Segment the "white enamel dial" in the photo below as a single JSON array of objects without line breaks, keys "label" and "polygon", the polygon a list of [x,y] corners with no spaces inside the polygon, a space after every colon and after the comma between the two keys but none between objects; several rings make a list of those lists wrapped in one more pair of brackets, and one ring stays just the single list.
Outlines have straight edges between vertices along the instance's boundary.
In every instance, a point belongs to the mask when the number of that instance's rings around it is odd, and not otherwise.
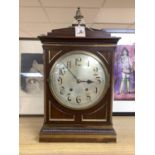
[{"label": "white enamel dial", "polygon": [[65,54],[58,58],[52,66],[50,71],[49,78],[49,85],[51,92],[55,98],[62,106],[73,109],[77,110],[86,109],[91,107],[97,104],[104,96],[108,88],[109,84],[109,75],[105,65],[103,63],[97,56],[89,52],[83,51],[73,51]]}]

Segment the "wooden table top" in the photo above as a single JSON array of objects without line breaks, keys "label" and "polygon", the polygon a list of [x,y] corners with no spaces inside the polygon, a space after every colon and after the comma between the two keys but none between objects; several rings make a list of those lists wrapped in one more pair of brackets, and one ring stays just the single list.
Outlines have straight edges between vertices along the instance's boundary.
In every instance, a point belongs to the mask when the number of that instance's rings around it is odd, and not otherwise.
[{"label": "wooden table top", "polygon": [[126,116],[114,116],[113,119],[114,128],[117,133],[117,143],[39,143],[38,139],[39,137],[39,132],[41,127],[43,123],[43,117],[20,117],[20,130],[19,134],[20,138],[19,140],[20,144],[19,145],[19,149],[20,155],[134,155],[135,147],[135,134],[134,136],[135,130],[135,117],[131,116],[130,117]]}]

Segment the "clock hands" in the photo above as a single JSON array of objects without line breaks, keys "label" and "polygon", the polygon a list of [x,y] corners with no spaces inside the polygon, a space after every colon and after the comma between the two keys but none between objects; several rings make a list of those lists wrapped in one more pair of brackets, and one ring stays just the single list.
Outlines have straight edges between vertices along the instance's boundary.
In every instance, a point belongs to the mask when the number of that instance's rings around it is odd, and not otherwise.
[{"label": "clock hands", "polygon": [[77,84],[79,80],[71,71],[65,64],[63,64],[65,67],[71,74],[74,78],[75,80],[76,78]]},{"label": "clock hands", "polygon": [[71,74],[74,78],[75,80],[76,78],[76,82],[78,83],[87,82],[85,83],[90,84],[94,82],[95,81],[89,80],[81,80],[76,77],[68,67],[64,64],[63,64],[65,67]]},{"label": "clock hands", "polygon": [[90,84],[94,82],[95,81],[89,80],[79,80],[78,83],[87,82],[85,83]]}]

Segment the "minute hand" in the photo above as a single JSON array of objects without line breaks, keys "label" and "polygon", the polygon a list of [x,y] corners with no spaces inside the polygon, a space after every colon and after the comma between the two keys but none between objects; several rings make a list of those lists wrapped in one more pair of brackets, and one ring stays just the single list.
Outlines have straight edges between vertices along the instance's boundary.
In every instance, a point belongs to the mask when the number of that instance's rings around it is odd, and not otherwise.
[{"label": "minute hand", "polygon": [[63,64],[65,67],[71,74],[74,78],[74,80],[75,78],[78,83],[79,79],[73,74],[69,68],[66,68],[68,67],[64,64]]}]

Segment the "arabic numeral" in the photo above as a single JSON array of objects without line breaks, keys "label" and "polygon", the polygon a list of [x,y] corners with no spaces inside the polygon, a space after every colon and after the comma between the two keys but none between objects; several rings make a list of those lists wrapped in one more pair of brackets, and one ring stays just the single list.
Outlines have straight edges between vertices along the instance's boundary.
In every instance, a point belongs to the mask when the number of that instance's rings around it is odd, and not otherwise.
[{"label": "arabic numeral", "polygon": [[76,58],[75,61],[75,66],[81,66],[81,63],[82,59],[80,58]]},{"label": "arabic numeral", "polygon": [[67,61],[67,68],[70,69],[71,69],[71,61]]},{"label": "arabic numeral", "polygon": [[64,95],[65,91],[65,88],[62,86],[60,89],[60,94],[63,95]]},{"label": "arabic numeral", "polygon": [[59,76],[57,80],[59,84],[60,86],[62,83],[62,78],[60,77]]},{"label": "arabic numeral", "polygon": [[87,95],[86,98],[89,102],[91,100],[91,96],[89,95]]},{"label": "arabic numeral", "polygon": [[81,103],[81,98],[82,97],[78,96],[76,97],[76,101],[78,104]]},{"label": "arabic numeral", "polygon": [[90,65],[90,62],[88,60],[87,64],[89,68]]},{"label": "arabic numeral", "polygon": [[59,75],[62,76],[64,75],[66,71],[65,72],[65,68],[59,68]]},{"label": "arabic numeral", "polygon": [[96,74],[98,71],[98,67],[94,67],[93,70]]},{"label": "arabic numeral", "polygon": [[101,77],[96,77],[96,79],[99,85],[101,82],[102,82],[100,78]]},{"label": "arabic numeral", "polygon": [[95,91],[96,95],[98,92],[98,88],[96,86]]},{"label": "arabic numeral", "polygon": [[71,94],[69,92],[67,99],[70,103],[71,100],[71,95],[70,97]]}]

